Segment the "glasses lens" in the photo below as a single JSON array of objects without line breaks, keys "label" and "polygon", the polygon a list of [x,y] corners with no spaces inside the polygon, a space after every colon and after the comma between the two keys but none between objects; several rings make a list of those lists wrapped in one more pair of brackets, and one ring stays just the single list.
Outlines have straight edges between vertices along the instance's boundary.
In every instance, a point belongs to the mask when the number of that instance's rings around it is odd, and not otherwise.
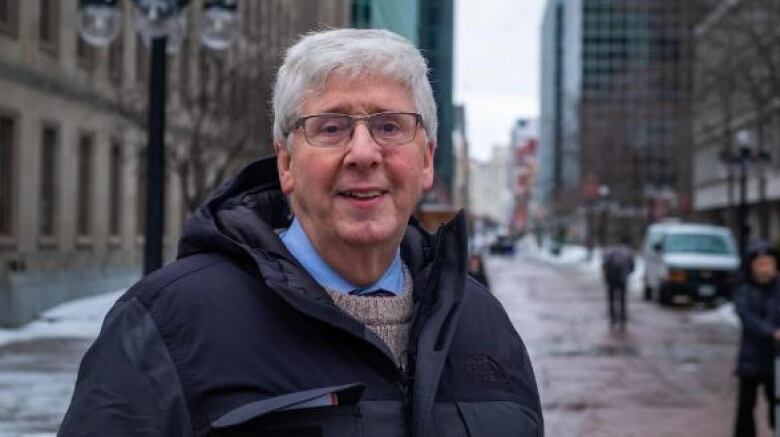
[{"label": "glasses lens", "polygon": [[408,143],[414,138],[417,125],[417,119],[414,114],[394,113],[381,113],[373,116],[370,120],[370,131],[375,141],[381,145],[398,145]]},{"label": "glasses lens", "polygon": [[334,115],[318,115],[307,118],[304,123],[304,132],[310,144],[317,147],[334,147],[339,146],[350,136],[351,128],[350,118],[348,116]]}]

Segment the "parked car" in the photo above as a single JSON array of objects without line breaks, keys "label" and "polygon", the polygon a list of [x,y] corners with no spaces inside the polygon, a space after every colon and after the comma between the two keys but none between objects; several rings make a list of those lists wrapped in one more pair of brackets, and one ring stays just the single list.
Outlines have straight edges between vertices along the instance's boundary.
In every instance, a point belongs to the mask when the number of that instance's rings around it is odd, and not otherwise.
[{"label": "parked car", "polygon": [[499,235],[493,243],[489,247],[489,251],[491,254],[502,255],[514,255],[515,251],[515,238],[509,235]]},{"label": "parked car", "polygon": [[641,252],[645,261],[644,300],[655,300],[664,305],[671,305],[678,296],[694,302],[713,302],[717,300],[731,297],[731,290],[737,276],[740,260],[732,232],[727,228],[719,226],[673,222],[653,224],[647,228]]}]

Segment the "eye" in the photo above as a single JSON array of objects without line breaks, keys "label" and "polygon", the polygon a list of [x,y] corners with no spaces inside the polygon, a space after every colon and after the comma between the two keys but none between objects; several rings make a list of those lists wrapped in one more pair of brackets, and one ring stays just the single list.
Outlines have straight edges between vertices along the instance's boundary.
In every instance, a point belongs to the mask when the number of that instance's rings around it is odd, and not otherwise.
[{"label": "eye", "polygon": [[327,122],[329,123],[324,123],[320,128],[320,133],[327,134],[331,134],[338,133],[342,128],[341,126],[337,124],[332,122]]},{"label": "eye", "polygon": [[400,127],[397,123],[389,121],[385,121],[380,127],[380,129],[385,133],[394,133],[400,129]]},{"label": "eye", "polygon": [[403,131],[403,127],[400,121],[396,117],[386,116],[375,118],[372,128],[375,133],[385,136],[396,135]]},{"label": "eye", "polygon": [[349,127],[349,123],[348,119],[337,117],[326,117],[318,118],[320,117],[311,119],[312,134],[319,136],[337,136],[343,134]]}]

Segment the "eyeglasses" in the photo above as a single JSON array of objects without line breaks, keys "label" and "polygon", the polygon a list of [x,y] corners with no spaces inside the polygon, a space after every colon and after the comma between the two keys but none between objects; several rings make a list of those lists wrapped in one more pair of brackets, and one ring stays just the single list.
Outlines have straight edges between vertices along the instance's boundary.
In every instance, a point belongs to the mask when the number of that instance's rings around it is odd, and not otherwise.
[{"label": "eyeglasses", "polygon": [[288,133],[301,127],[305,137],[310,146],[328,148],[343,147],[353,135],[358,121],[364,120],[373,139],[379,146],[394,146],[408,143],[415,139],[418,126],[422,123],[421,115],[416,113],[392,112],[385,112],[359,116],[344,114],[327,113],[311,115],[299,118],[292,126]]}]

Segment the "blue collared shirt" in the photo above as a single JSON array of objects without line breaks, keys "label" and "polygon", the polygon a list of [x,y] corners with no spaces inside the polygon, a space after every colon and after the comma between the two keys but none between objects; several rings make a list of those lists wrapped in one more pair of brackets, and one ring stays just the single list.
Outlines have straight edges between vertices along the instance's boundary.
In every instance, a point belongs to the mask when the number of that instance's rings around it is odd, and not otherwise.
[{"label": "blue collared shirt", "polygon": [[318,283],[324,287],[344,293],[349,293],[357,290],[358,294],[380,290],[385,290],[395,295],[401,294],[404,289],[404,282],[400,249],[396,253],[390,266],[376,282],[366,287],[359,287],[344,279],[327,264],[320,256],[309,239],[296,217],[289,228],[280,234],[281,239],[291,253]]}]

